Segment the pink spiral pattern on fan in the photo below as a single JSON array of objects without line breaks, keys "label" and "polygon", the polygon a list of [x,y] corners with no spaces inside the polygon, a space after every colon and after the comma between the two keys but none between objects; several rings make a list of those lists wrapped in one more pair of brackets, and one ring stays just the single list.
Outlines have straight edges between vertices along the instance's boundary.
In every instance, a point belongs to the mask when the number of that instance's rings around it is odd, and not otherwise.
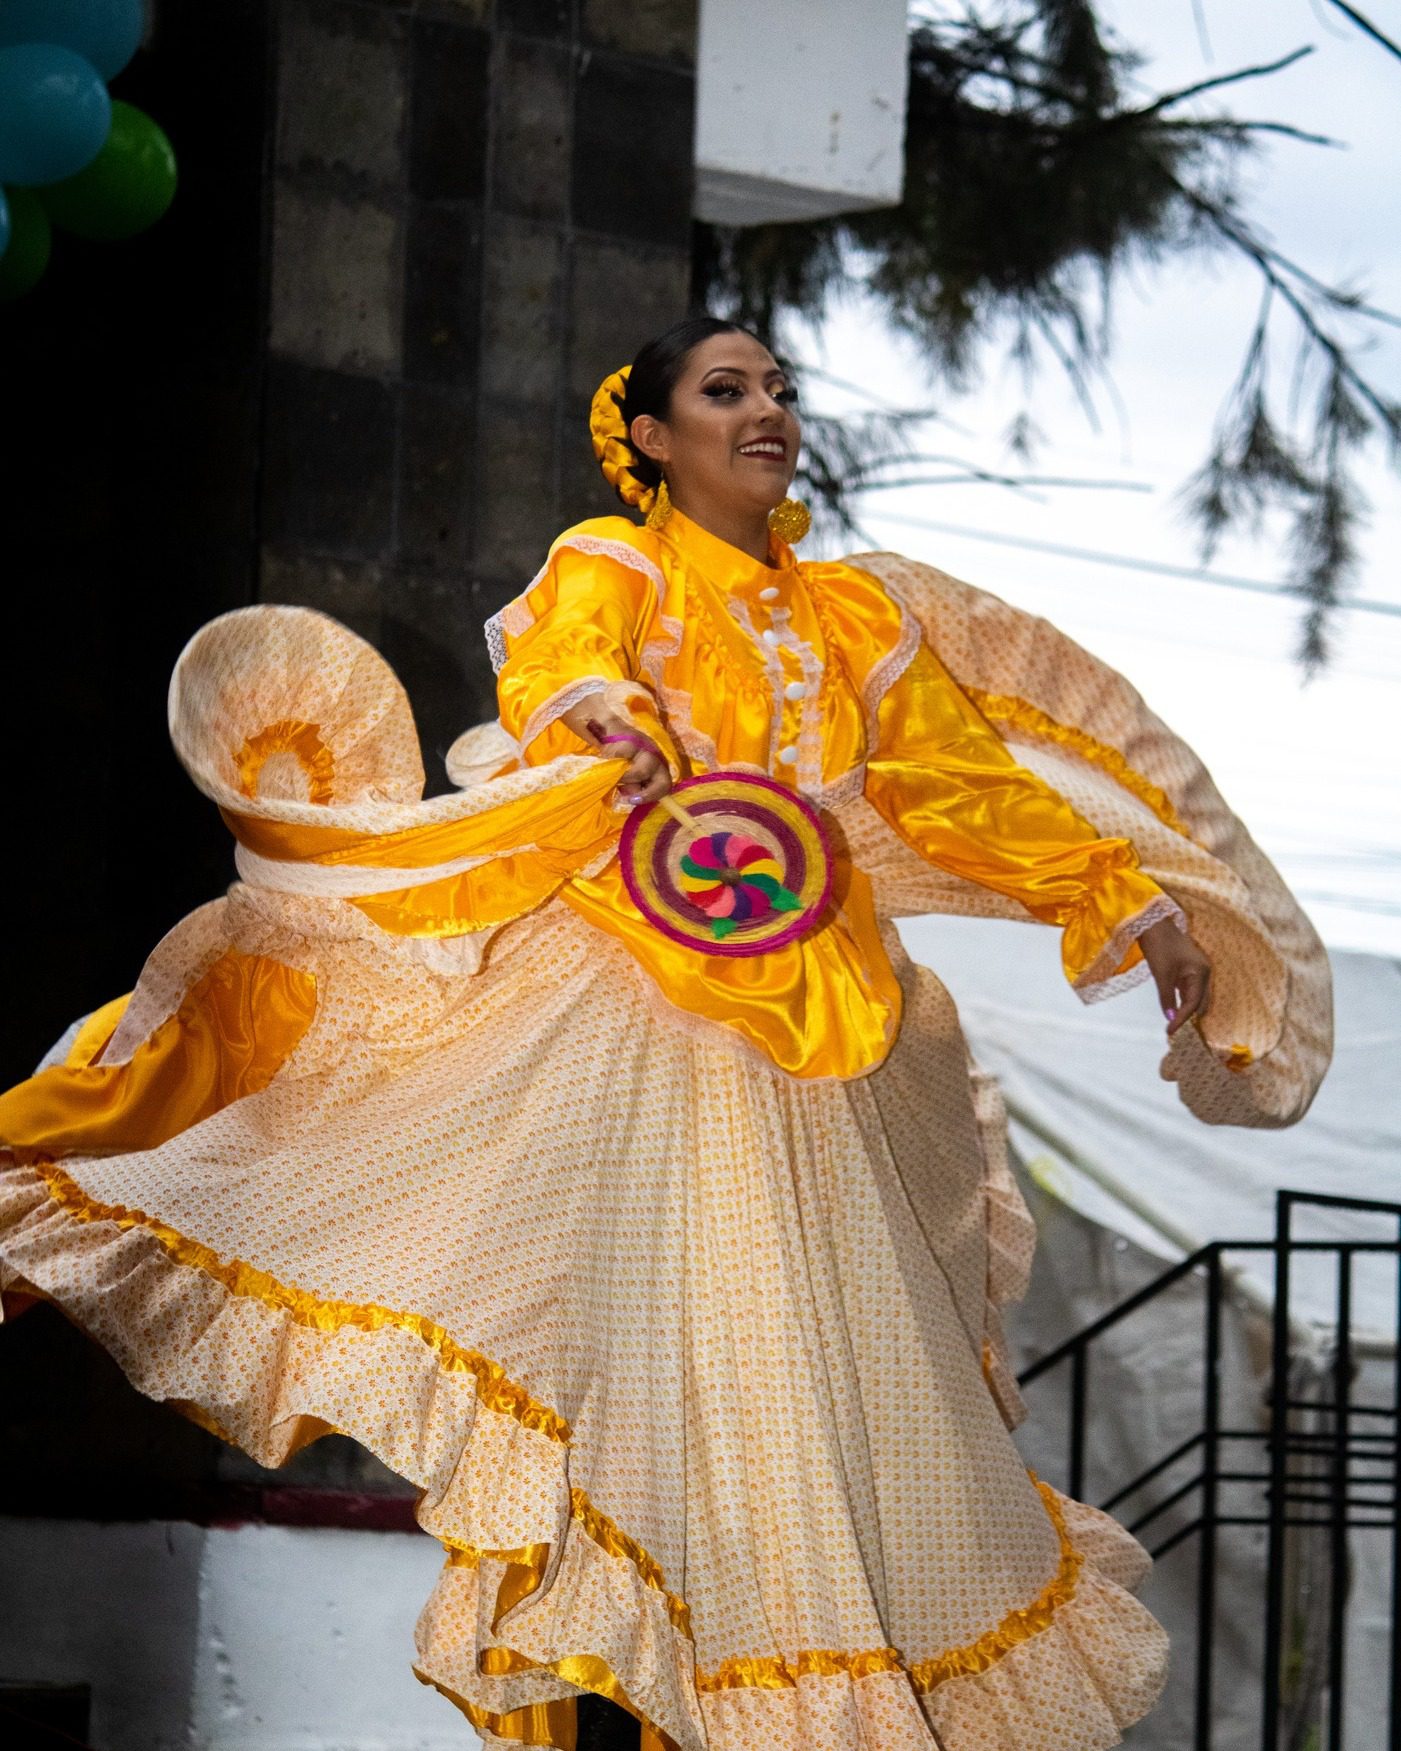
[{"label": "pink spiral pattern on fan", "polygon": [[719,831],[694,839],[680,861],[680,884],[687,897],[709,917],[717,934],[726,934],[737,925],[761,919],[773,911],[795,910],[799,901],[783,886],[781,868],[769,849],[752,838],[736,831]]}]

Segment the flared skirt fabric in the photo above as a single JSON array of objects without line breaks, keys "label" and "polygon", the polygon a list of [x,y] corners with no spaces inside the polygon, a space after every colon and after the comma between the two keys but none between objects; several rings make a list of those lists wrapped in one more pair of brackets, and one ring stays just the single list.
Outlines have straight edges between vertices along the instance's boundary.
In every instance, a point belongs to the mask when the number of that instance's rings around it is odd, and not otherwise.
[{"label": "flared skirt fabric", "polygon": [[360,920],[311,931],[297,901],[238,888],[192,928],[316,974],[317,1018],[274,1082],[149,1151],[14,1163],[0,1170],[0,1282],[37,1289],[112,1352],[141,1391],[176,1404],[269,1465],[331,1428],[351,1435],[419,1488],[419,1521],[444,1544],[446,1566],[417,1626],[415,1667],[495,1742],[571,1746],[574,1695],[606,1694],[640,1717],[651,1751],[1100,1751],[1153,1705],[1165,1678],[1166,1636],[1133,1593],[1148,1556],[1114,1520],[1029,1475],[1007,1429],[1016,1412],[995,1310],[1022,1287],[1033,1244],[1029,1221],[1000,1160],[951,999],[890,940],[907,1001],[900,1039],[880,1070],[857,1080],[798,1083],[665,1004],[624,951],[556,902],[497,936],[475,976],[427,972]]}]

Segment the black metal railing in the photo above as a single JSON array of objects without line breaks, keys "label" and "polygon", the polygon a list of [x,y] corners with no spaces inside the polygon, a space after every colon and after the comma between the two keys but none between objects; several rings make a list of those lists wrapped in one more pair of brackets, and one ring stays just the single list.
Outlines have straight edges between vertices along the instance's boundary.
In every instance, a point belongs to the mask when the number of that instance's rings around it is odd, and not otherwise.
[{"label": "black metal railing", "polygon": [[[1155,1560],[1196,1540],[1194,1751],[1212,1751],[1219,1534],[1224,1527],[1264,1526],[1268,1535],[1257,1599],[1237,1602],[1264,1619],[1259,1746],[1272,1751],[1300,1741],[1327,1751],[1401,1751],[1401,1382],[1401,1204],[1279,1190],[1273,1240],[1214,1241],[1185,1258],[1020,1373],[1023,1387],[1062,1367],[1069,1371],[1068,1494],[1084,1501],[1094,1343],[1180,1284],[1202,1284],[1202,1396],[1199,1426],[1098,1502],[1147,1545]],[[1344,1748],[1350,1534],[1366,1529],[1390,1531],[1389,1681],[1384,1729]],[[1223,1297],[1234,1280],[1227,1254],[1273,1253],[1275,1292],[1269,1313],[1271,1364],[1261,1427],[1240,1429],[1222,1422]],[[1289,1593],[1288,1554],[1296,1529],[1318,1529],[1327,1550],[1326,1650],[1318,1680],[1319,1712],[1302,1734],[1285,1728],[1281,1715],[1291,1661],[1286,1661]],[[1358,1403],[1353,1397],[1360,1343],[1354,1331],[1355,1263],[1366,1254],[1396,1259],[1396,1294],[1383,1343],[1371,1338],[1372,1353],[1388,1356],[1389,1403]],[[1291,1288],[1303,1255],[1331,1256],[1336,1274],[1334,1339],[1320,1368],[1291,1312]],[[1357,1213],[1389,1225],[1385,1239],[1312,1239],[1298,1234],[1300,1208]],[[1156,1494],[1130,1518],[1124,1504]],[[1228,1508],[1226,1494],[1247,1496],[1239,1512]],[[1174,1473],[1194,1462],[1192,1475],[1174,1482]],[[1150,1543],[1165,1520],[1181,1521]],[[1222,1463],[1244,1446],[1248,1459]]]}]

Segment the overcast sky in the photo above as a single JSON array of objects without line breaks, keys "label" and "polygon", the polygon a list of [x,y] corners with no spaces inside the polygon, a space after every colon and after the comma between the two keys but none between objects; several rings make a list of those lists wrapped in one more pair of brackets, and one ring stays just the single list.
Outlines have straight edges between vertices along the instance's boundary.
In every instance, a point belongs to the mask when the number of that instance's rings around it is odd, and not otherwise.
[{"label": "overcast sky", "polygon": [[[1293,657],[1300,607],[1215,584],[1068,557],[1011,543],[1046,543],[1192,569],[1200,563],[1194,536],[1173,500],[1205,454],[1214,417],[1238,366],[1259,302],[1259,279],[1245,264],[1199,256],[1166,268],[1142,268],[1119,289],[1113,376],[1122,406],[1101,397],[1101,430],[1092,430],[1063,381],[1044,372],[1032,409],[1048,441],[1035,463],[1037,471],[1143,483],[1149,491],[1076,490],[1015,494],[994,486],[946,486],[870,496],[862,520],[879,544],[936,564],[1047,617],[1129,676],[1151,705],[1201,754],[1222,792],[1284,874],[1330,945],[1401,953],[1401,616],[1347,610],[1338,617],[1334,658],[1325,676],[1305,684]],[[1401,63],[1367,41],[1323,0],[1167,0],[1153,6],[1114,0],[1100,9],[1149,60],[1141,78],[1162,90],[1314,45],[1314,54],[1281,74],[1232,88],[1218,100],[1238,114],[1281,120],[1346,142],[1344,151],[1274,139],[1247,172],[1248,211],[1282,249],[1320,276],[1359,282],[1383,308],[1401,310],[1401,181],[1397,168]],[[822,336],[828,368],[901,405],[934,400],[959,429],[931,427],[928,444],[988,466],[1014,467],[1002,439],[1022,400],[1017,375],[996,365],[977,394],[953,400],[929,387],[916,355],[884,329],[877,312],[854,299],[831,318]],[[1373,505],[1356,595],[1401,606],[1401,489],[1378,453],[1363,474]],[[1209,570],[1274,584],[1287,579],[1287,558],[1275,540],[1242,538],[1222,545]],[[1380,338],[1367,370],[1394,399],[1401,391],[1401,333]],[[1373,0],[1376,24],[1401,40],[1401,0]],[[1291,363],[1292,329],[1277,324],[1279,362]],[[835,411],[850,403],[828,390],[807,399]]]}]

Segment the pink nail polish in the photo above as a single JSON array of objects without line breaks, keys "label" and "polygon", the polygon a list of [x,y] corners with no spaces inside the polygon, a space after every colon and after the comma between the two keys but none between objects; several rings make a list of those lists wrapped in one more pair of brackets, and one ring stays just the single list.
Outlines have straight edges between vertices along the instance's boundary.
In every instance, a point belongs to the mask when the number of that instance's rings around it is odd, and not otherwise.
[{"label": "pink nail polish", "polygon": [[1175,1008],[1167,1008],[1164,1012],[1168,1021],[1170,1022],[1174,1020],[1177,1012]]}]

